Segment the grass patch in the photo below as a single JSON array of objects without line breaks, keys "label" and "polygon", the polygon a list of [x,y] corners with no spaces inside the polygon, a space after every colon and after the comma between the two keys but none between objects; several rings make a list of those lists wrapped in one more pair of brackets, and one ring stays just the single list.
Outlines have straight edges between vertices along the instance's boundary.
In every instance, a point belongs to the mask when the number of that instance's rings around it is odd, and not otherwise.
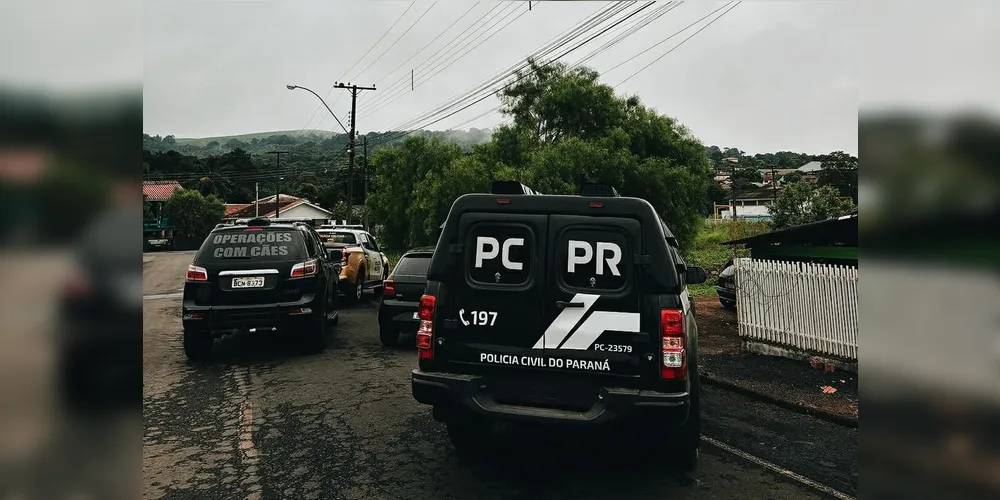
[{"label": "grass patch", "polygon": [[388,251],[384,252],[390,264],[390,269],[394,268],[399,261],[402,255],[402,252]]},{"label": "grass patch", "polygon": [[716,295],[717,291],[714,285],[707,283],[703,283],[705,284],[688,285],[687,290],[691,296],[712,296]]},{"label": "grass patch", "polygon": [[[770,231],[770,225],[765,222],[739,220],[735,221],[726,221],[706,221],[697,234],[693,244],[684,255],[685,261],[689,264],[703,267],[708,275],[708,281],[702,285],[691,285],[688,292],[694,295],[715,294],[714,288],[718,274],[729,260],[734,257],[734,249],[721,243],[731,240],[753,236]],[[742,249],[735,249],[735,257],[744,257],[749,256],[748,250]],[[704,291],[700,287],[707,287]]]}]

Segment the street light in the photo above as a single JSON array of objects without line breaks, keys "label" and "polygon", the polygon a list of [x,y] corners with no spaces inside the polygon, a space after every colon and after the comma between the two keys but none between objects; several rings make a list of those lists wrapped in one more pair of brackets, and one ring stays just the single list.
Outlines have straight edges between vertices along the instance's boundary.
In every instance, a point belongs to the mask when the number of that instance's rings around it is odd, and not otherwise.
[{"label": "street light", "polygon": [[286,88],[291,91],[298,89],[302,89],[311,93],[319,99],[324,106],[334,118],[340,126],[341,126],[345,133],[350,134],[350,133],[335,114],[322,97],[310,89],[302,86],[287,84]]}]

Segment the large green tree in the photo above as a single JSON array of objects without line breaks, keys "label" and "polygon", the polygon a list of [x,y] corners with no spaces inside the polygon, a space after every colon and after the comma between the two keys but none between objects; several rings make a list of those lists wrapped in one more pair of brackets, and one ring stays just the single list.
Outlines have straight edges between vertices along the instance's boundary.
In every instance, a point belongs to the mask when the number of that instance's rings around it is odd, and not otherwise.
[{"label": "large green tree", "polygon": [[840,197],[838,192],[830,186],[820,186],[807,182],[796,182],[790,184],[780,191],[772,208],[774,229],[780,229],[829,219],[851,213],[856,207],[850,200]]},{"label": "large green tree", "polygon": [[821,169],[818,175],[817,184],[831,186],[843,197],[850,197],[856,204],[858,200],[858,158],[841,151],[837,151],[824,156],[821,161]]},{"label": "large green tree", "polygon": [[174,193],[164,206],[164,214],[180,234],[189,238],[196,240],[204,238],[221,219],[225,211],[224,203],[214,195],[204,197],[198,190],[181,190]]},{"label": "large green tree", "polygon": [[598,73],[588,68],[571,68],[559,63],[544,64],[529,60],[529,65],[499,92],[503,112],[513,120],[495,131],[490,141],[465,154],[457,146],[419,137],[408,139],[399,147],[380,151],[371,157],[377,188],[368,201],[373,213],[385,226],[385,245],[397,249],[432,242],[452,203],[460,194],[487,191],[492,180],[509,179],[520,181],[543,193],[574,194],[585,181],[614,184],[622,195],[643,198],[652,204],[684,246],[689,244],[704,212],[711,172],[705,146],[675,120],[645,107],[636,96],[617,96],[612,87],[600,83]]},{"label": "large green tree", "polygon": [[443,142],[439,138],[409,137],[398,147],[381,149],[370,159],[376,173],[374,183],[378,187],[369,194],[368,204],[371,214],[383,227],[383,243],[387,248],[400,250],[413,246],[431,243],[438,206],[451,201],[438,198],[442,176],[449,172],[452,162],[462,156],[462,151],[456,144]]}]

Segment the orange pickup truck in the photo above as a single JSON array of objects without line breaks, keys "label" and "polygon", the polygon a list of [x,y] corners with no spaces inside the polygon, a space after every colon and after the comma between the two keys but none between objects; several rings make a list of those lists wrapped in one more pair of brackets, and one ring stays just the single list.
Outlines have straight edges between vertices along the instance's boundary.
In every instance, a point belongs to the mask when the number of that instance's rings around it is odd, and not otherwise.
[{"label": "orange pickup truck", "polygon": [[343,253],[341,264],[340,290],[350,304],[360,300],[365,289],[371,289],[376,294],[381,294],[383,283],[390,271],[390,264],[385,254],[381,252],[373,236],[361,228],[334,227],[317,229],[325,247],[342,249]]}]

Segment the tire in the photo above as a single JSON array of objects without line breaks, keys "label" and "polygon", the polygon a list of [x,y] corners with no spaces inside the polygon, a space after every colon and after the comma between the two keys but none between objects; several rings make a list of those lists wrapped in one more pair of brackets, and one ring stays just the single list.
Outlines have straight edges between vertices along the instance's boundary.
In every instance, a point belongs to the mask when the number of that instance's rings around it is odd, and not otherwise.
[{"label": "tire", "polygon": [[317,354],[323,352],[327,346],[327,316],[328,308],[325,304],[318,317],[312,320],[308,328],[304,333],[304,347],[307,352]]},{"label": "tire", "polygon": [[692,471],[696,468],[700,452],[701,437],[700,430],[700,405],[695,398],[687,422],[676,431],[668,445],[670,449],[669,457],[672,465],[683,471]]},{"label": "tire", "polygon": [[399,338],[399,333],[395,330],[389,327],[379,325],[379,333],[380,341],[383,346],[391,348],[397,346]]},{"label": "tire", "polygon": [[366,268],[362,266],[363,267],[359,267],[359,277],[357,280],[355,294],[354,293],[355,302],[360,302],[362,298],[364,290],[365,281],[363,277],[366,275]]},{"label": "tire", "polygon": [[725,309],[731,311],[735,311],[736,307],[736,306],[735,302],[724,299],[720,297],[719,301],[720,301],[721,306]]},{"label": "tire", "polygon": [[189,360],[198,362],[211,360],[214,344],[214,339],[207,334],[203,333],[190,332],[186,330],[184,332],[184,350],[186,355]]},{"label": "tire", "polygon": [[[700,453],[701,435],[700,388],[700,382],[696,375],[692,382],[690,406],[687,419],[684,424],[667,434],[669,441],[663,444],[668,451],[668,464],[682,471],[687,472],[693,471],[697,466]],[[697,371],[697,360],[692,358],[691,369]]]},{"label": "tire", "polygon": [[467,460],[478,461],[489,455],[493,444],[493,422],[477,419],[461,420],[446,423],[449,439],[460,456]]},{"label": "tire", "polygon": [[329,320],[328,324],[332,326],[336,326],[339,322],[340,317],[339,312],[339,294],[336,288],[335,284],[330,293],[330,297],[327,313],[328,316],[330,312],[338,312],[338,313],[333,320]]}]

